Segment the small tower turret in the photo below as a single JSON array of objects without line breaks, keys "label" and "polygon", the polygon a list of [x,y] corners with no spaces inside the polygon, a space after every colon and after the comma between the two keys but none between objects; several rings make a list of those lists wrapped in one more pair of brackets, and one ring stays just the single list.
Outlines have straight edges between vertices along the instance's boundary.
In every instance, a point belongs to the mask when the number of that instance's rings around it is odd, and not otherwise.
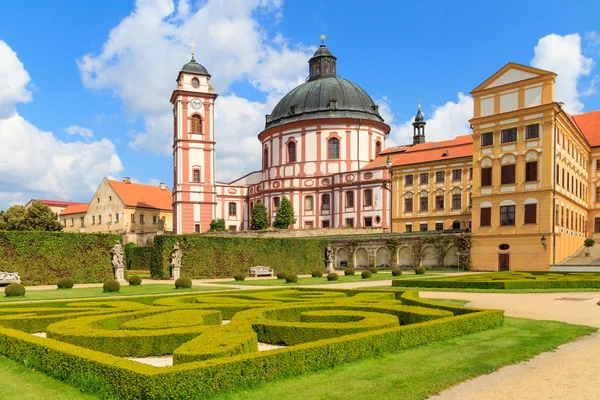
[{"label": "small tower turret", "polygon": [[309,81],[327,77],[336,77],[336,61],[337,59],[325,45],[324,43],[325,35],[321,35],[322,44],[320,46],[309,61]]},{"label": "small tower turret", "polygon": [[425,143],[425,127],[426,123],[424,120],[424,116],[421,110],[421,107],[419,103],[418,107],[418,111],[415,117],[413,124],[414,129],[413,138],[413,145]]}]

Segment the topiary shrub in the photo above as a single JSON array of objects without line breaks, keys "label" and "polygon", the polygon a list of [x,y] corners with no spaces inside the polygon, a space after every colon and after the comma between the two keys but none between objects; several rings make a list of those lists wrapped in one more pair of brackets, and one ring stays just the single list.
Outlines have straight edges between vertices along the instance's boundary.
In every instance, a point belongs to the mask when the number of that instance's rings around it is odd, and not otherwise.
[{"label": "topiary shrub", "polygon": [[104,291],[107,292],[118,292],[120,289],[120,283],[117,281],[113,279],[114,280],[108,280],[104,282],[103,287]]},{"label": "topiary shrub", "polygon": [[278,272],[277,275],[276,275],[278,279],[286,279],[286,278],[288,274],[286,272],[280,271],[282,272]]},{"label": "topiary shrub", "polygon": [[15,296],[24,296],[26,291],[25,287],[21,284],[17,283],[12,283],[7,286],[6,287],[4,291],[5,292],[5,296],[10,297]]},{"label": "topiary shrub", "polygon": [[141,285],[142,281],[142,278],[138,275],[133,275],[128,277],[128,281],[130,285],[134,286]]},{"label": "topiary shrub", "polygon": [[373,267],[369,268],[369,270],[372,274],[376,274],[378,273],[378,269],[376,267]]},{"label": "topiary shrub", "polygon": [[298,280],[298,276],[294,274],[290,274],[285,277],[287,283],[296,283]]},{"label": "topiary shrub", "polygon": [[402,275],[402,271],[399,269],[397,268],[392,270],[392,275],[395,276],[400,276]]},{"label": "topiary shrub", "polygon": [[353,275],[355,275],[355,270],[352,268],[347,268],[344,270],[344,274],[348,276]]},{"label": "topiary shrub", "polygon": [[62,277],[64,278],[60,278],[57,282],[57,285],[58,289],[68,289],[73,288],[74,284],[74,280],[72,278],[68,277]]},{"label": "topiary shrub", "polygon": [[415,268],[415,274],[425,274],[426,270],[424,267],[419,267]]},{"label": "topiary shrub", "polygon": [[311,276],[315,278],[319,278],[323,276],[323,272],[319,270],[314,270],[313,272],[312,270]]},{"label": "topiary shrub", "polygon": [[238,273],[239,274],[235,274],[234,277],[235,281],[244,281],[246,277],[244,274]]},{"label": "topiary shrub", "polygon": [[191,288],[192,286],[192,281],[190,278],[186,277],[180,277],[182,278],[178,278],[175,282],[175,287],[176,289],[185,288],[183,289]]},{"label": "topiary shrub", "polygon": [[337,281],[339,279],[339,275],[336,273],[331,273],[327,275],[327,280],[330,281]]},{"label": "topiary shrub", "polygon": [[361,275],[363,279],[367,279],[372,277],[372,272],[370,270],[366,270],[362,272]]}]

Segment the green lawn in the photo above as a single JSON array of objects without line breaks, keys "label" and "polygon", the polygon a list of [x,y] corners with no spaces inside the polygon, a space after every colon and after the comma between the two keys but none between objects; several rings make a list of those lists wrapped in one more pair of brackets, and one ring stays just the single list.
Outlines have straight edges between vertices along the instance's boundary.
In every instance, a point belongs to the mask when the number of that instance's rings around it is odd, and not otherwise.
[{"label": "green lawn", "polygon": [[282,279],[273,278],[250,280],[241,281],[213,282],[218,284],[231,285],[266,286],[285,286],[308,285],[330,284],[352,282],[376,280],[383,280],[402,279],[420,277],[426,277],[440,275],[433,273],[427,273],[424,275],[416,275],[414,272],[410,271],[403,272],[403,275],[394,277],[392,276],[391,272],[378,272],[377,274],[373,274],[371,278],[365,279],[361,278],[361,271],[357,271],[356,275],[344,275],[343,272],[339,273],[339,280],[335,281],[328,281],[325,275],[319,278],[307,277],[299,277],[297,283],[286,283],[286,281]]},{"label": "green lawn", "polygon": [[[465,380],[494,371],[505,365],[527,360],[540,353],[552,350],[561,344],[571,341],[578,337],[592,333],[596,329],[551,321],[540,321],[507,317],[503,326],[493,330],[477,333],[392,354],[386,354],[374,359],[364,360],[323,371],[277,381],[247,390],[215,396],[216,400],[243,399],[289,399],[293,400],[318,399],[422,399]],[[0,356],[0,382],[3,382],[2,392],[24,400],[45,398],[73,400],[97,398],[81,394],[78,390],[6,358]]]},{"label": "green lawn", "polygon": [[24,297],[8,297],[4,296],[0,297],[0,303],[19,301],[58,300],[80,298],[105,298],[119,296],[133,296],[159,294],[169,294],[191,292],[222,290],[229,290],[229,288],[218,286],[199,286],[188,289],[175,289],[173,284],[144,284],[137,286],[131,286],[127,284],[122,284],[119,292],[104,292],[101,287],[62,289],[34,290],[28,290]]},{"label": "green lawn", "polygon": [[561,288],[539,289],[476,289],[454,288],[442,288],[420,287],[369,287],[369,290],[394,290],[403,291],[410,290],[434,292],[454,292],[477,293],[542,293],[565,292],[600,292],[600,288]]}]

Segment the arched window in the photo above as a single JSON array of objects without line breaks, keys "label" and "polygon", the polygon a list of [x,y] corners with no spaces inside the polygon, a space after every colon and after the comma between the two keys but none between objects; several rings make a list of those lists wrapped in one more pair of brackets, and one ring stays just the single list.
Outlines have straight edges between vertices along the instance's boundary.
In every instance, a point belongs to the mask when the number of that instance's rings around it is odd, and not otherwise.
[{"label": "arched window", "polygon": [[269,153],[267,148],[265,148],[263,154],[263,169],[267,169],[269,166]]},{"label": "arched window", "polygon": [[230,202],[229,205],[229,216],[235,216],[237,212],[237,204],[233,202]]},{"label": "arched window", "polygon": [[339,149],[339,139],[338,139],[334,137],[328,140],[328,159],[336,159],[340,158]]},{"label": "arched window", "polygon": [[381,151],[381,142],[379,141],[377,141],[375,145],[375,157],[379,156],[379,155]]},{"label": "arched window", "polygon": [[202,133],[202,124],[201,117],[198,115],[194,115],[193,114],[192,119],[191,133],[200,134]]},{"label": "arched window", "polygon": [[288,162],[291,163],[296,162],[296,143],[294,142],[290,142],[288,145]]}]

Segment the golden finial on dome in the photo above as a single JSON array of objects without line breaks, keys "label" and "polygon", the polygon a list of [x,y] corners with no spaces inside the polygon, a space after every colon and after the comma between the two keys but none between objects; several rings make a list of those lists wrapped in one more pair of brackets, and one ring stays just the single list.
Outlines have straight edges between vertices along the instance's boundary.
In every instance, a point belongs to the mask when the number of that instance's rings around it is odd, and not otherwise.
[{"label": "golden finial on dome", "polygon": [[421,100],[419,96],[418,101],[418,110],[422,109],[421,108],[420,101]]},{"label": "golden finial on dome", "polygon": [[326,37],[323,33],[320,37],[321,41],[322,39],[322,44],[324,44],[324,39],[325,41]]}]

